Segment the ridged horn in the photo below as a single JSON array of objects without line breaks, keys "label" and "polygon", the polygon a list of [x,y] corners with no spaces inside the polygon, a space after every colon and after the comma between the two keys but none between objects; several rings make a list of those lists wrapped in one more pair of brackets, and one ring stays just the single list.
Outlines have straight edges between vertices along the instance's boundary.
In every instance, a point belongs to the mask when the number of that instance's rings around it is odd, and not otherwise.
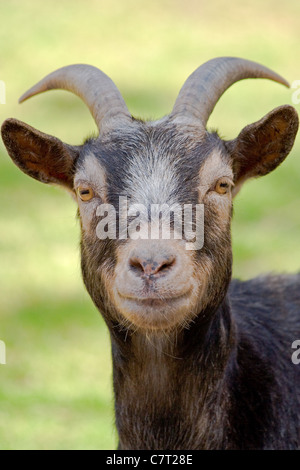
[{"label": "ridged horn", "polygon": [[205,128],[208,120],[217,102],[222,95],[231,85],[240,80],[248,78],[266,78],[277,82],[289,87],[288,82],[282,77],[268,68],[255,62],[244,59],[233,57],[219,57],[211,60],[205,63],[195,70],[188,78],[182,87],[180,91],[170,116],[172,118],[183,116],[196,120]]},{"label": "ridged horn", "polygon": [[63,67],[51,73],[44,78],[22,95],[19,101],[20,103],[35,95],[51,89],[62,89],[72,92],[81,98],[88,107],[100,131],[103,121],[107,121],[113,119],[120,120],[131,120],[131,116],[121,94],[114,83],[107,75],[97,68],[86,64],[76,64]]}]

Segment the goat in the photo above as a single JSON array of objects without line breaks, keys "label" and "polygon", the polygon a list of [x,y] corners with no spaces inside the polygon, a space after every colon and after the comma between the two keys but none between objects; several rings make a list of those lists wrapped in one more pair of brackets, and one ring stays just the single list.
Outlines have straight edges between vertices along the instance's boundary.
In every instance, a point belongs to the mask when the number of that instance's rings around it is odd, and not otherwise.
[{"label": "goat", "polygon": [[[155,122],[146,122],[132,117],[118,89],[108,76],[96,68],[82,64],[64,67],[48,75],[21,97],[20,102],[49,89],[65,89],[77,94],[88,106],[99,130],[99,136],[87,139],[81,146],[71,146],[16,119],[7,119],[2,126],[2,137],[10,157],[22,171],[41,182],[58,184],[68,189],[77,201],[81,232],[81,264],[84,283],[94,303],[104,317],[111,337],[116,424],[119,438],[119,449],[296,449],[300,443],[300,370],[291,360],[291,343],[300,336],[300,275],[266,276],[243,282],[231,279],[232,259],[230,227],[233,197],[248,178],[265,175],[276,168],[291,151],[298,128],[298,117],[294,108],[288,105],[280,106],[255,123],[246,126],[235,139],[226,141],[206,129],[208,119],[217,101],[232,84],[245,78],[266,78],[288,86],[283,78],[262,65],[240,58],[224,57],[214,59],[200,66],[185,82],[170,114]],[[187,236],[177,237],[173,218],[170,239],[120,236],[101,238],[96,235],[98,223],[106,218],[107,227],[111,219],[107,208],[113,205],[116,226],[123,217],[118,207],[119,197],[127,197],[132,205],[141,204],[148,209],[153,205],[193,206],[192,227],[196,225],[195,206],[202,204],[205,210],[203,246],[199,249],[186,250]],[[139,230],[150,228],[147,210],[139,220]]]}]

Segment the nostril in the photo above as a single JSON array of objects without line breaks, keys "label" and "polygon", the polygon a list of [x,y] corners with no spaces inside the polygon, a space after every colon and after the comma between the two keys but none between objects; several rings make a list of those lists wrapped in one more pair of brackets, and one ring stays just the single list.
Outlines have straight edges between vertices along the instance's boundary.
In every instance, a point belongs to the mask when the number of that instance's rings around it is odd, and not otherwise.
[{"label": "nostril", "polygon": [[147,259],[136,257],[132,257],[129,261],[129,268],[136,274],[140,276],[154,276],[158,277],[160,275],[165,274],[173,267],[176,262],[176,256],[170,256],[168,257],[164,257],[160,259],[156,258],[154,259]]},{"label": "nostril", "polygon": [[144,273],[144,269],[143,262],[137,258],[131,258],[129,261],[129,265],[130,269],[134,271],[138,274],[142,274]]},{"label": "nostril", "polygon": [[175,263],[175,257],[172,257],[167,260],[166,260],[159,266],[158,267],[157,271],[165,271],[171,268]]}]

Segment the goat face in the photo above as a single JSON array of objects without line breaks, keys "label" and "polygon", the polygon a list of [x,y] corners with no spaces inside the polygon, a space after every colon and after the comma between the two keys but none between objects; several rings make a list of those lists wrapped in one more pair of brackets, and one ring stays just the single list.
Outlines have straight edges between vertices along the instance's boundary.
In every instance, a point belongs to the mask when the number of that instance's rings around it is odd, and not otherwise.
[{"label": "goat face", "polygon": [[[266,174],[280,164],[290,151],[298,128],[298,116],[291,106],[278,107],[259,121],[246,127],[237,138],[229,142],[222,141],[217,134],[206,132],[207,119],[220,95],[233,83],[242,78],[261,76],[285,83],[278,75],[257,64],[239,59],[226,58],[210,61],[191,75],[181,90],[171,114],[160,121],[145,123],[131,117],[118,91],[107,76],[96,69],[85,66],[70,66],[53,73],[26,94],[25,98],[49,88],[66,88],[80,95],[87,103],[99,127],[99,137],[87,141],[80,147],[72,147],[21,122],[9,118],[2,126],[2,137],[10,155],[18,166],[29,175],[46,183],[59,183],[71,190],[78,203],[82,234],[82,270],[85,284],[93,300],[104,316],[108,324],[147,330],[165,330],[186,327],[197,314],[204,321],[213,314],[226,292],[231,275],[231,256],[230,223],[232,209],[232,197],[247,178]],[[181,223],[186,221],[185,204],[193,208],[193,220],[189,221],[191,227],[199,226],[196,207],[204,205],[204,243],[192,250],[187,248],[189,241],[182,224],[177,228],[175,212],[179,211]],[[92,78],[98,86],[91,90],[89,84]],[[168,237],[164,236],[164,227],[171,230]],[[126,210],[119,205],[126,200]],[[170,217],[164,218],[164,210]],[[162,222],[158,219],[161,210]]]},{"label": "goat face", "polygon": [[[195,314],[215,300],[211,297],[224,295],[224,289],[230,277],[231,263],[230,235],[231,191],[233,176],[230,159],[223,143],[217,136],[206,133],[193,126],[179,126],[167,121],[147,124],[135,121],[131,127],[113,132],[99,140],[88,142],[77,163],[74,185],[78,201],[82,232],[82,264],[85,283],[92,297],[101,311],[106,311],[109,302],[109,315],[122,324],[149,329],[166,329],[187,324]],[[192,207],[203,204],[205,208],[205,242],[201,249],[188,250],[185,232],[175,233],[174,212],[164,219],[164,209],[178,209],[180,219],[184,217],[184,207],[187,203]],[[97,213],[102,203],[108,213],[104,219],[110,236],[106,239],[98,236],[99,218]],[[126,228],[136,227],[122,239],[119,229],[125,214],[127,219]],[[121,198],[128,203],[127,213],[121,213],[120,202]],[[155,217],[155,210],[161,210],[163,221]],[[160,223],[157,233],[158,237],[153,239],[156,221]],[[131,217],[132,208],[136,208],[140,217]]]}]

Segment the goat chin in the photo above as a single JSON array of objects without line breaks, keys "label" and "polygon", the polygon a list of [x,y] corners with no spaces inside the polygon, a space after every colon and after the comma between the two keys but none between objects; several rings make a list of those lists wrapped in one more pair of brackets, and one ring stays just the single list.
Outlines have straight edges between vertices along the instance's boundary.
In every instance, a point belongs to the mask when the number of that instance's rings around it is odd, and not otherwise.
[{"label": "goat chin", "polygon": [[193,286],[185,292],[179,295],[169,296],[166,298],[157,296],[147,297],[125,297],[118,292],[115,288],[113,301],[121,317],[121,322],[136,328],[146,330],[171,330],[175,328],[187,327],[195,316],[198,310],[197,296],[195,286]]}]

